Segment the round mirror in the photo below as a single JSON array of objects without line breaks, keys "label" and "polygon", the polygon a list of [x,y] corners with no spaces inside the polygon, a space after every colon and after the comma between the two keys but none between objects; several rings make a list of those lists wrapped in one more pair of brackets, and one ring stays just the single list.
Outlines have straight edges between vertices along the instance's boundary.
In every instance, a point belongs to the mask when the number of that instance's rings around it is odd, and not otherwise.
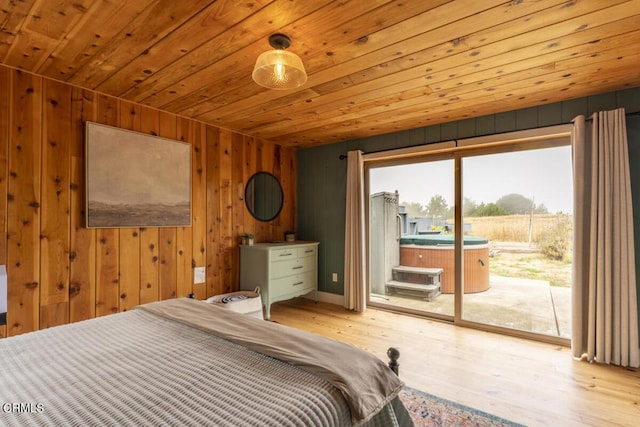
[{"label": "round mirror", "polygon": [[248,209],[253,217],[261,221],[269,221],[277,217],[282,208],[283,202],[283,190],[277,178],[272,174],[265,172],[258,172],[251,177],[247,183],[245,190],[245,202]]}]

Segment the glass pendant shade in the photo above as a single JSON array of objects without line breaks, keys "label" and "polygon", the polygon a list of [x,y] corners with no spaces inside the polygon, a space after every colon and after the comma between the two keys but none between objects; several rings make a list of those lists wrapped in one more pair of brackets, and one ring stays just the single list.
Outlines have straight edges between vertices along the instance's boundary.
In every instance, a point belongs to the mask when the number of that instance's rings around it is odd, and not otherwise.
[{"label": "glass pendant shade", "polygon": [[301,86],[306,82],[307,76],[301,59],[295,54],[282,49],[275,49],[260,54],[256,62],[252,75],[253,80],[258,84],[266,88],[282,90],[293,89]]}]

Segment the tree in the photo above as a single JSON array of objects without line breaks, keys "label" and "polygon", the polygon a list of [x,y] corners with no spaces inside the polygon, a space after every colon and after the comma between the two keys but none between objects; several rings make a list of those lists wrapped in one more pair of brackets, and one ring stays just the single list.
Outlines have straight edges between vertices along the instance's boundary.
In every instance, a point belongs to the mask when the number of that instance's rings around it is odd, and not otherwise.
[{"label": "tree", "polygon": [[531,211],[533,205],[533,201],[520,194],[512,193],[501,197],[495,203],[507,213],[505,214],[529,214]]},{"label": "tree", "polygon": [[492,202],[487,204],[481,203],[477,208],[475,212],[475,216],[481,217],[486,216],[503,216],[508,214],[503,208],[499,206],[495,203]]},{"label": "tree", "polygon": [[407,203],[402,203],[405,208],[406,212],[408,216],[417,217],[426,217],[427,215],[427,211],[425,207],[418,202],[411,202]]},{"label": "tree", "polygon": [[463,215],[466,217],[470,217],[477,216],[476,212],[478,208],[478,204],[476,202],[469,198],[465,197],[463,203]]},{"label": "tree", "polygon": [[535,205],[534,212],[536,214],[548,214],[549,212],[545,205],[542,203],[540,204]]},{"label": "tree", "polygon": [[448,204],[442,195],[436,194],[430,200],[426,208],[427,212],[427,215],[433,218],[445,218],[449,210]]}]

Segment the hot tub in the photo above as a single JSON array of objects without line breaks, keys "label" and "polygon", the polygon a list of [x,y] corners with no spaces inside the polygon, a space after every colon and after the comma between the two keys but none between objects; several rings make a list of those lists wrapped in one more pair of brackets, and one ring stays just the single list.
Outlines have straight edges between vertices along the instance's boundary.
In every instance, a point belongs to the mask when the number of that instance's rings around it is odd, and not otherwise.
[{"label": "hot tub", "polygon": [[[455,264],[454,235],[440,234],[437,235],[405,235],[400,240],[400,265],[406,266],[432,268],[443,268],[441,279],[441,293],[454,293]],[[464,236],[463,270],[464,278],[464,293],[473,293],[485,291],[489,288],[489,271],[488,240],[484,238],[471,236]]]}]

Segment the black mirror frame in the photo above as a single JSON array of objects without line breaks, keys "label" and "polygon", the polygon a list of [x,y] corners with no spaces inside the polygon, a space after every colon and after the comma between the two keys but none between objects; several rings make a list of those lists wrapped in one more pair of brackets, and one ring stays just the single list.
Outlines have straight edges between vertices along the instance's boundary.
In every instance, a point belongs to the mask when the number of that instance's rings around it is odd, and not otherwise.
[{"label": "black mirror frame", "polygon": [[[253,174],[246,183],[244,195],[245,201],[245,206],[252,216],[254,218],[259,221],[268,222],[273,220],[278,217],[282,210],[284,202],[284,192],[281,184],[279,180],[276,176],[271,173],[263,171],[260,171]],[[272,177],[273,181],[277,186],[280,193],[280,203],[277,210],[274,215],[268,218],[262,218],[256,215],[256,214],[250,205],[248,195],[251,184],[255,177],[261,175],[266,175]]]}]

